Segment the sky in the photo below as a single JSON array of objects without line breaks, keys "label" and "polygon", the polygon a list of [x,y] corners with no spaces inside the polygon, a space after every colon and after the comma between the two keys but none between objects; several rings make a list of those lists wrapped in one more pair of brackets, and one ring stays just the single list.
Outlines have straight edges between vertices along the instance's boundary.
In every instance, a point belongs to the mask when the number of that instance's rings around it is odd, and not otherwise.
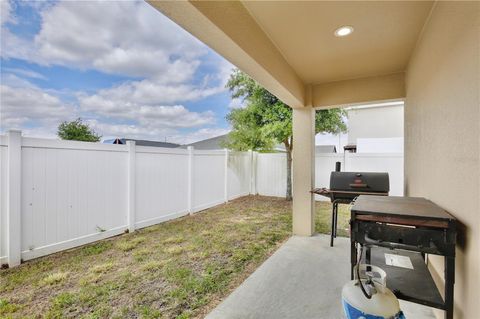
[{"label": "sky", "polygon": [[1,40],[0,129],[2,133],[10,129],[21,129],[24,136],[55,138],[59,123],[80,117],[105,139],[120,137],[175,142],[184,144],[227,133],[230,128],[224,117],[233,107],[241,107],[241,101],[231,99],[225,85],[233,66],[219,55],[143,1],[21,1],[1,0]]}]

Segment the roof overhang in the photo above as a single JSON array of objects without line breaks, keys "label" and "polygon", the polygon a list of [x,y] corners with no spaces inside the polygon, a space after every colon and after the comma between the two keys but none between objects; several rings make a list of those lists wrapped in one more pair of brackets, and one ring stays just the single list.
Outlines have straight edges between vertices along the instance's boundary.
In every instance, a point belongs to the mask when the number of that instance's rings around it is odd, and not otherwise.
[{"label": "roof overhang", "polygon": [[[292,108],[308,106],[323,108],[379,101],[403,99],[405,95],[404,74],[411,53],[432,6],[432,2],[409,2],[395,1],[373,2],[294,2],[186,1],[160,1],[148,0],[150,4],[249,75]],[[338,39],[333,36],[334,26],[338,26],[351,23],[356,29],[351,39]]]}]

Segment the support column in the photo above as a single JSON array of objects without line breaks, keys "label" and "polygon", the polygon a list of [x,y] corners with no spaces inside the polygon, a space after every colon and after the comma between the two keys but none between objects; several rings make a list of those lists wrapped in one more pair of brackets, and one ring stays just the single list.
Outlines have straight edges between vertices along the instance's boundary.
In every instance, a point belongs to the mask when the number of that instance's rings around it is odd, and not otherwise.
[{"label": "support column", "polygon": [[310,191],[314,188],[315,170],[315,109],[311,107],[306,107],[302,108],[293,108],[293,153],[292,170],[293,174],[292,179],[293,211],[293,235],[310,236],[314,233],[314,196]]}]

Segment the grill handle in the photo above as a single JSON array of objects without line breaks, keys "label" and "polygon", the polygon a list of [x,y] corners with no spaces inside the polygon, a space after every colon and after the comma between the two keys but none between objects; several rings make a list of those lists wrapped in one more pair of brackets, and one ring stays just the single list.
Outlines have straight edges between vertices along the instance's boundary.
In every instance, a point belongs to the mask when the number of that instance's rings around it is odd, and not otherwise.
[{"label": "grill handle", "polygon": [[354,188],[367,188],[368,186],[367,184],[363,183],[353,183],[348,185],[351,187]]},{"label": "grill handle", "polygon": [[[425,252],[425,248],[412,245],[388,242],[371,238],[368,233],[366,233],[364,239],[366,244],[379,246],[388,248],[393,249],[400,249],[413,251],[420,252]],[[431,246],[426,248],[436,249],[436,245],[432,242],[431,243],[430,242]]]}]

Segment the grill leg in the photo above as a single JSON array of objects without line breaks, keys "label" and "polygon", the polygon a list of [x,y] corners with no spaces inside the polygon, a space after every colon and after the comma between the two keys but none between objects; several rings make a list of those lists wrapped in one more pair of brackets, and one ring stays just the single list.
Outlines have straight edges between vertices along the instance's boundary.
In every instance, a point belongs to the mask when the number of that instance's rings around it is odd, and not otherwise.
[{"label": "grill leg", "polygon": [[337,236],[337,231],[338,215],[338,203],[335,203],[334,206],[334,213],[335,211],[334,216],[334,238],[338,237]]},{"label": "grill leg", "polygon": [[330,247],[333,247],[333,245],[335,234],[335,203],[332,203],[332,209],[331,226],[331,236]]},{"label": "grill leg", "polygon": [[350,250],[351,254],[351,267],[350,271],[351,275],[351,280],[355,279],[354,278],[354,268],[357,263],[357,249],[355,241],[352,237],[351,240],[351,246]]}]

